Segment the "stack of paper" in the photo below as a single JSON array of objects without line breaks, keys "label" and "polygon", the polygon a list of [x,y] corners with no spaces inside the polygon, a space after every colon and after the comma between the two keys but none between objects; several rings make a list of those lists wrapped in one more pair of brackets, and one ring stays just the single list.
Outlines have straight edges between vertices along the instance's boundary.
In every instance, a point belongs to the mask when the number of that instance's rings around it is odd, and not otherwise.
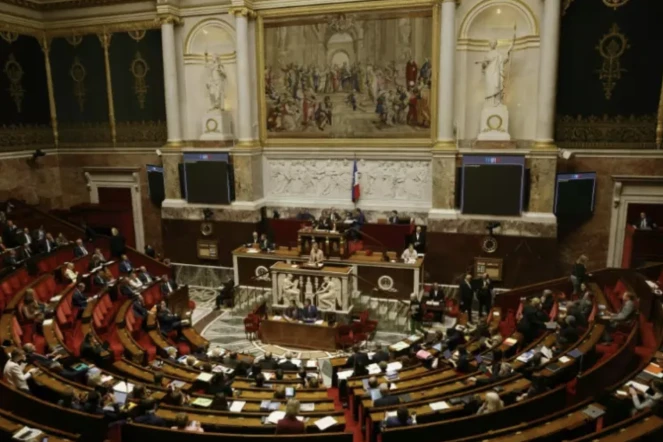
[{"label": "stack of paper", "polygon": [[212,402],[212,399],[205,398],[201,397],[197,397],[192,403],[192,405],[203,407],[207,407],[211,406]]},{"label": "stack of paper", "polygon": [[392,362],[387,365],[387,371],[389,372],[393,372],[401,370],[402,368],[403,367],[401,362],[395,361],[397,362]]},{"label": "stack of paper", "polygon": [[42,431],[37,429],[31,428],[26,426],[13,434],[13,439],[21,441],[31,441],[36,440],[41,434],[42,436]]},{"label": "stack of paper", "polygon": [[415,342],[421,339],[421,336],[416,334],[408,336],[407,340],[411,342]]},{"label": "stack of paper", "polygon": [[271,319],[275,321],[278,321],[282,319],[282,317],[280,316],[273,316]]},{"label": "stack of paper", "polygon": [[348,378],[352,375],[353,371],[354,370],[345,370],[347,371],[342,371],[337,373],[337,378],[340,380],[344,380]]},{"label": "stack of paper", "polygon": [[324,321],[320,319],[321,320],[317,320],[313,323],[316,325],[321,325],[325,322]]},{"label": "stack of paper", "polygon": [[381,372],[381,370],[377,364],[374,363],[367,366],[368,373],[371,375],[377,374]]},{"label": "stack of paper", "polygon": [[569,357],[565,356],[562,356],[558,358],[558,361],[563,364],[565,364],[571,360]]},{"label": "stack of paper", "polygon": [[663,378],[663,372],[662,368],[657,364],[655,363],[651,363],[643,370],[649,374],[650,374],[659,378]]},{"label": "stack of paper", "polygon": [[313,403],[302,403],[300,406],[300,411],[305,412],[313,412],[315,409],[315,404]]},{"label": "stack of paper", "polygon": [[409,344],[405,342],[401,341],[391,345],[391,349],[396,352],[401,351],[409,347]]},{"label": "stack of paper", "polygon": [[513,338],[508,338],[504,340],[504,342],[505,344],[511,346],[517,343],[517,339]]},{"label": "stack of paper", "polygon": [[395,390],[397,389],[397,385],[393,383],[392,382],[389,386],[389,390]]},{"label": "stack of paper", "polygon": [[265,380],[270,380],[274,376],[273,373],[269,372],[262,372],[263,377],[264,375]]},{"label": "stack of paper", "polygon": [[200,373],[196,379],[197,381],[206,382],[210,382],[214,375],[210,373]]},{"label": "stack of paper", "polygon": [[318,366],[317,361],[318,360],[313,359],[309,359],[306,364],[306,367],[309,368],[315,368]]},{"label": "stack of paper", "polygon": [[526,363],[533,357],[534,353],[533,349],[529,351],[524,353],[520,355],[517,359],[519,361]]},{"label": "stack of paper", "polygon": [[397,415],[397,411],[389,411],[385,412],[385,418],[392,417],[396,417]]},{"label": "stack of paper", "polygon": [[443,401],[438,401],[440,402],[436,402],[429,404],[429,405],[432,410],[437,411],[446,409],[450,408],[449,404],[447,402]]},{"label": "stack of paper", "polygon": [[270,413],[266,420],[267,423],[277,424],[279,420],[283,419],[285,416],[285,412],[283,411],[272,411],[274,412]]},{"label": "stack of paper", "polygon": [[647,392],[649,388],[649,386],[634,381],[630,381],[626,383],[626,387],[627,386],[631,387],[643,393]]},{"label": "stack of paper", "polygon": [[102,383],[106,383],[113,380],[113,377],[109,375],[105,375],[101,376],[101,381]]},{"label": "stack of paper", "polygon": [[246,401],[233,401],[229,409],[229,411],[234,412],[241,412],[246,403]]},{"label": "stack of paper", "polygon": [[122,393],[130,394],[133,391],[134,385],[130,383],[127,383],[123,381],[121,381],[113,386],[113,390]]},{"label": "stack of paper", "polygon": [[319,429],[319,430],[323,431],[338,423],[333,417],[329,416],[323,418],[316,421],[315,424]]}]

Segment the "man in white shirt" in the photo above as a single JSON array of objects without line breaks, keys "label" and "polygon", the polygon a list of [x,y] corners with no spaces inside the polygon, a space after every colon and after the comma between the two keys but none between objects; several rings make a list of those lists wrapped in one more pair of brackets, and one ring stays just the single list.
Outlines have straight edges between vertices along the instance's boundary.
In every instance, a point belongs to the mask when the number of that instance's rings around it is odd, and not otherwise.
[{"label": "man in white shirt", "polygon": [[410,244],[406,250],[402,253],[401,258],[405,263],[407,263],[411,264],[416,262],[418,254],[414,247],[414,244]]},{"label": "man in white shirt", "polygon": [[143,286],[143,282],[139,279],[135,272],[136,271],[131,271],[128,277],[128,281],[132,288],[137,289],[141,288]]},{"label": "man in white shirt", "polygon": [[3,378],[11,385],[21,390],[28,392],[30,392],[27,381],[37,369],[35,368],[30,370],[27,374],[23,372],[26,360],[25,351],[18,349],[14,349],[11,354],[11,359],[7,362],[3,371]]},{"label": "man in white shirt", "polygon": [[324,259],[324,254],[322,250],[319,249],[318,245],[315,241],[312,245],[312,247],[309,260],[309,264],[319,264],[323,262],[325,258]]}]

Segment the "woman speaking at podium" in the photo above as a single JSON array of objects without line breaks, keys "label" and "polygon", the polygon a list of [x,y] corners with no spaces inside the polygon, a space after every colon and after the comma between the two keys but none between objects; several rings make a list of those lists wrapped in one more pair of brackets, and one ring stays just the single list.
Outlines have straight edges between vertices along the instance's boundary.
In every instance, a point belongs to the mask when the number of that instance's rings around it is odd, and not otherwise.
[{"label": "woman speaking at podium", "polygon": [[311,251],[308,263],[310,265],[320,266],[323,262],[325,258],[324,259],[324,254],[322,250],[319,249],[317,242],[313,242]]}]

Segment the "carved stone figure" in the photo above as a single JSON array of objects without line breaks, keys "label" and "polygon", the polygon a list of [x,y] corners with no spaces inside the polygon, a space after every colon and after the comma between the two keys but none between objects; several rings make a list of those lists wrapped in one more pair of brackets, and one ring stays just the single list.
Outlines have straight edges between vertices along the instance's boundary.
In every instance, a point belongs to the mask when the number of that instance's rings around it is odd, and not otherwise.
[{"label": "carved stone figure", "polygon": [[325,276],[323,282],[316,294],[318,298],[318,307],[325,310],[335,310],[336,306],[337,300],[340,300],[340,287],[337,287],[335,283],[327,276]]},{"label": "carved stone figure", "polygon": [[298,305],[300,301],[300,290],[298,286],[300,281],[296,280],[293,280],[293,275],[288,273],[281,283],[281,293],[282,303],[288,306],[293,299]]},{"label": "carved stone figure", "polygon": [[486,105],[494,106],[498,106],[502,104],[504,92],[504,80],[506,72],[506,68],[510,58],[515,42],[515,28],[514,31],[514,37],[510,46],[505,56],[497,50],[497,41],[493,39],[490,43],[490,50],[484,55],[484,60],[480,62],[484,76],[485,94],[485,101]]},{"label": "carved stone figure", "polygon": [[225,84],[227,77],[223,65],[219,56],[215,56],[208,60],[206,55],[206,68],[208,71],[208,79],[206,87],[209,103],[209,111],[214,110],[224,110],[225,92]]}]

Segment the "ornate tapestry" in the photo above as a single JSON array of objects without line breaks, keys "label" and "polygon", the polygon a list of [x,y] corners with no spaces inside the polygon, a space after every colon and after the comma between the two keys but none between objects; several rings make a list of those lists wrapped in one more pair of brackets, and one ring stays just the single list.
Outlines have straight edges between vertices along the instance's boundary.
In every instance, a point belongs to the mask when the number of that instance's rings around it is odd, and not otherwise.
[{"label": "ornate tapestry", "polygon": [[433,49],[432,14],[430,8],[424,10],[373,12],[308,16],[291,19],[264,19],[264,89],[266,129],[269,138],[429,138],[431,121],[431,88],[433,75],[432,54]]}]

